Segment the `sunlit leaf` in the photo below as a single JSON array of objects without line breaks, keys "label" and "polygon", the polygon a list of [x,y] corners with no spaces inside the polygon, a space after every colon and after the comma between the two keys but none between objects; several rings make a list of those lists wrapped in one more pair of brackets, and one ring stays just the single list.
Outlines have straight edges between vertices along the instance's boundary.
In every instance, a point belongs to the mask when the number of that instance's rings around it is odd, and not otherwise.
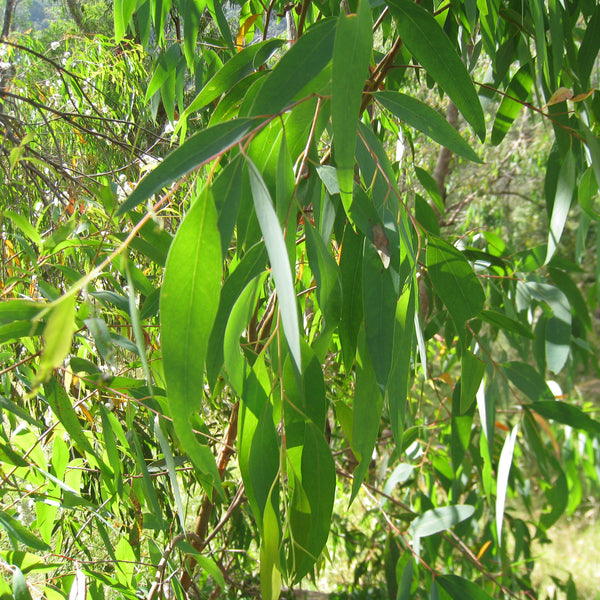
[{"label": "sunlit leaf", "polygon": [[182,222],[171,246],[167,260],[160,304],[160,319],[164,369],[167,386],[169,408],[174,421],[175,429],[182,445],[196,467],[211,484],[221,488],[214,458],[210,449],[197,441],[189,421],[191,414],[200,409],[203,400],[204,372],[206,353],[209,337],[217,311],[221,284],[221,243],[217,226],[217,216],[212,198],[208,192],[201,192]]},{"label": "sunlit leaf", "polygon": [[300,339],[298,323],[298,315],[294,285],[285,240],[268,190],[260,173],[252,162],[247,159],[253,198],[256,212],[264,238],[276,285],[281,313],[283,328],[290,352],[294,360],[297,370],[301,372],[301,362]]},{"label": "sunlit leaf", "polygon": [[470,505],[451,505],[428,510],[414,520],[411,524],[409,530],[414,537],[423,538],[444,531],[469,518],[474,514],[475,508]]},{"label": "sunlit leaf", "polygon": [[496,502],[496,529],[498,544],[500,547],[502,536],[502,528],[505,503],[508,486],[508,479],[513,460],[514,451],[518,430],[518,424],[513,427],[506,439],[501,452],[498,467]]}]

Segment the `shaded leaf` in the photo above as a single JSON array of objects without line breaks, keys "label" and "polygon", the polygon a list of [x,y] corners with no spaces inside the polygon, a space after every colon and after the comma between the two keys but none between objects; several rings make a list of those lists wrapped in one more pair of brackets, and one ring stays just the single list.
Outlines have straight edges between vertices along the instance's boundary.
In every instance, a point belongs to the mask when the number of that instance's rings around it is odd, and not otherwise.
[{"label": "shaded leaf", "polygon": [[525,363],[516,361],[512,361],[501,366],[503,372],[510,381],[531,400],[535,402],[546,399],[550,400],[554,400],[554,396],[547,384],[543,376],[538,373],[533,367]]},{"label": "shaded leaf", "polygon": [[411,522],[409,530],[414,537],[423,538],[444,531],[461,522],[471,517],[475,513],[475,508],[470,505],[452,505],[428,510]]},{"label": "shaded leaf", "polygon": [[526,405],[527,408],[535,411],[544,417],[572,427],[576,429],[585,431],[591,434],[596,435],[600,434],[600,422],[592,419],[579,408],[568,403],[556,400],[550,401],[539,401]]},{"label": "shaded leaf", "polygon": [[454,600],[494,600],[490,595],[474,583],[456,575],[444,575],[436,578],[436,581],[440,586]]},{"label": "shaded leaf", "polygon": [[382,91],[373,94],[377,101],[409,126],[420,131],[432,139],[453,152],[477,163],[481,163],[481,160],[470,146],[441,114],[426,104],[410,96],[395,91]]},{"label": "shaded leaf", "polygon": [[20,543],[32,549],[42,551],[49,551],[50,547],[44,542],[35,536],[25,527],[21,523],[4,511],[0,511],[0,524],[6,531],[10,540],[14,544]]},{"label": "shaded leaf", "polygon": [[440,239],[430,235],[428,239],[427,253],[426,257],[428,270],[435,290],[448,310],[453,319],[460,338],[465,336],[465,326],[468,320],[478,315],[483,308],[485,297],[483,289],[469,262],[455,247]]}]

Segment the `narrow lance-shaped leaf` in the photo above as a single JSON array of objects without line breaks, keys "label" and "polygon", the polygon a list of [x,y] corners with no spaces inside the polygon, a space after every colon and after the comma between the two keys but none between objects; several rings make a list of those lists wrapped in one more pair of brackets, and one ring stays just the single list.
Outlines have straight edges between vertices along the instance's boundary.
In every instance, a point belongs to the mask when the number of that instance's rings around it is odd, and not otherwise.
[{"label": "narrow lance-shaped leaf", "polygon": [[551,203],[551,213],[547,252],[544,264],[548,263],[554,254],[563,232],[568,215],[575,187],[576,171],[575,159],[572,151],[570,149],[563,160],[560,168],[555,195]]},{"label": "narrow lance-shaped leaf", "polygon": [[53,370],[59,366],[68,354],[71,347],[73,334],[75,330],[75,296],[72,294],[68,294],[60,300],[58,304],[53,308],[44,330],[43,336],[45,344],[36,378],[37,383],[42,382],[47,380]]},{"label": "narrow lance-shaped leaf", "polygon": [[367,76],[372,46],[372,34],[371,9],[367,0],[360,0],[357,14],[348,16],[342,11],[339,17],[335,39],[333,58],[332,87],[332,119],[334,154],[337,167],[337,176],[342,199],[347,213],[351,204],[354,174],[354,162],[358,121],[360,108],[362,101],[362,94]]},{"label": "narrow lance-shaped leaf", "polygon": [[428,105],[410,96],[395,91],[384,91],[373,94],[378,102],[409,126],[415,128],[453,152],[474,162],[481,163],[480,159],[468,143],[463,139],[455,128],[451,126],[445,118]]},{"label": "narrow lance-shaped leaf", "polygon": [[160,316],[164,371],[167,387],[169,408],[177,435],[185,451],[201,474],[208,478],[210,484],[220,488],[219,476],[211,450],[197,441],[189,421],[192,412],[200,410],[204,392],[204,367],[208,341],[218,307],[221,279],[221,247],[217,224],[217,215],[211,195],[207,190],[200,194],[181,224],[169,251],[160,302]]},{"label": "narrow lance-shaped leaf", "polygon": [[468,72],[446,34],[431,14],[421,6],[410,0],[387,0],[387,4],[398,17],[397,22],[398,31],[402,40],[413,55],[437,83],[449,96],[483,142],[485,138],[485,122],[482,108],[476,91]]},{"label": "narrow lance-shaped leaf", "polygon": [[367,350],[364,329],[359,332],[358,349],[358,354],[356,366],[356,383],[353,408],[352,449],[359,462],[354,472],[353,484],[350,502],[355,498],[367,473],[377,438],[383,403],[383,399],[371,361],[370,354]]},{"label": "narrow lance-shaped leaf", "polygon": [[501,546],[502,526],[505,502],[508,485],[508,480],[512,463],[514,451],[518,430],[518,424],[513,427],[506,439],[502,449],[498,466],[497,490],[496,503],[496,519],[497,537],[498,545]]},{"label": "narrow lance-shaped leaf", "polygon": [[203,130],[193,136],[169,155],[151,172],[144,178],[118,210],[118,214],[122,214],[132,209],[180,177],[194,169],[208,162],[240,141],[257,121],[253,119],[243,118],[221,123]]},{"label": "narrow lance-shaped leaf", "polygon": [[301,360],[300,337],[298,323],[298,316],[295,290],[286,245],[280,225],[267,188],[258,170],[251,160],[247,159],[248,167],[253,198],[257,216],[264,239],[272,269],[280,307],[284,333],[296,367],[301,373]]},{"label": "narrow lance-shaped leaf", "polygon": [[412,522],[409,530],[414,537],[422,538],[447,530],[458,523],[472,516],[476,509],[470,505],[452,505],[428,510],[418,517]]}]

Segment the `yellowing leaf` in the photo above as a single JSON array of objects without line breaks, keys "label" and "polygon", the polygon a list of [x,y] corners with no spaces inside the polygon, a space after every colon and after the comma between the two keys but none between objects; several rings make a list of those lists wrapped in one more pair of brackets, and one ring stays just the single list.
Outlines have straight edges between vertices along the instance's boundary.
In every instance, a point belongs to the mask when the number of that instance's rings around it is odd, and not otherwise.
[{"label": "yellowing leaf", "polygon": [[587,92],[585,92],[575,95],[570,99],[574,102],[578,102],[582,101],[586,99],[590,96],[597,90],[593,89],[592,89]]},{"label": "yellowing leaf", "polygon": [[241,24],[236,40],[236,48],[238,52],[242,50],[246,34],[249,32],[259,15],[255,14],[250,16]]},{"label": "yellowing leaf", "polygon": [[544,108],[567,100],[573,98],[573,91],[569,89],[564,87],[560,87],[554,92]]}]

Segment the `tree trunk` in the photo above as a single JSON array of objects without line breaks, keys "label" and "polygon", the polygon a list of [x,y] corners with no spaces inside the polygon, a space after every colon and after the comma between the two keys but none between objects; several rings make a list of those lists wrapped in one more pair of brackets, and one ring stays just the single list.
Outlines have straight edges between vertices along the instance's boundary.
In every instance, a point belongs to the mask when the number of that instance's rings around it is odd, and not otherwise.
[{"label": "tree trunk", "polygon": [[6,0],[6,4],[4,16],[4,20],[1,34],[0,35],[0,39],[6,39],[10,33],[12,21],[12,19],[17,2],[17,0]]},{"label": "tree trunk", "polygon": [[[447,194],[445,185],[445,181],[449,171],[449,165],[452,154],[452,152],[443,146],[440,151],[434,173],[434,178],[443,201],[445,202]],[[454,103],[450,101],[448,108],[446,117],[449,124],[456,128],[458,120],[458,110]]]}]

